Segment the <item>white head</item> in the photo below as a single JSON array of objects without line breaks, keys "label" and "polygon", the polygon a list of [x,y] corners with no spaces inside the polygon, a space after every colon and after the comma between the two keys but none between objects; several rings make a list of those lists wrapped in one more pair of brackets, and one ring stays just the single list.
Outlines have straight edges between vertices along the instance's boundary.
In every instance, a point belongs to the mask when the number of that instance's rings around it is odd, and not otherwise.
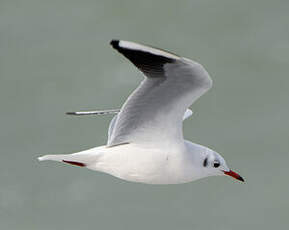
[{"label": "white head", "polygon": [[230,169],[227,165],[224,159],[221,155],[214,151],[206,147],[199,145],[191,143],[189,143],[190,147],[193,151],[193,155],[197,156],[196,155],[196,153],[199,153],[199,156],[194,159],[195,163],[197,160],[198,167],[200,170],[200,178],[203,177],[213,176],[224,175],[228,175],[234,178],[243,182],[244,182],[244,179],[238,174]]}]

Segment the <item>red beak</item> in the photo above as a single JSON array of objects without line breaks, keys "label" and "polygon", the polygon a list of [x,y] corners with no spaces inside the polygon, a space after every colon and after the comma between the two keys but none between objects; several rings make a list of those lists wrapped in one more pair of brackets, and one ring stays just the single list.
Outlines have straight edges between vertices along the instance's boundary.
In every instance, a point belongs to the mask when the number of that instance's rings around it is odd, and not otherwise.
[{"label": "red beak", "polygon": [[243,182],[244,182],[244,180],[240,175],[235,172],[231,170],[229,171],[224,171],[224,174],[228,175],[234,178]]}]

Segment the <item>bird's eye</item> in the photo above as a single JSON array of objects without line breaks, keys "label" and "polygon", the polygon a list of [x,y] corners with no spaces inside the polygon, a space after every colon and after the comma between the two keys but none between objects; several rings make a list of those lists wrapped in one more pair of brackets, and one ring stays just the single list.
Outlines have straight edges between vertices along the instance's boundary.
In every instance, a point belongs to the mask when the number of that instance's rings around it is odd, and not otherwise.
[{"label": "bird's eye", "polygon": [[218,161],[214,161],[213,165],[216,169],[217,168],[220,166],[220,162]]},{"label": "bird's eye", "polygon": [[204,163],[203,161],[203,165],[205,168],[208,164],[208,158],[205,158]]}]

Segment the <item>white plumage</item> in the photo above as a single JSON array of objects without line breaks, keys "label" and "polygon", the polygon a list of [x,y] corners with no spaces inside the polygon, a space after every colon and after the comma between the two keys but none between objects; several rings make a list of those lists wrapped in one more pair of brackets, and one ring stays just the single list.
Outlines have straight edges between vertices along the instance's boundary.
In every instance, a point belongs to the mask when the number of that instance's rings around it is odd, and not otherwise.
[{"label": "white plumage", "polygon": [[72,154],[60,155],[47,155],[39,158],[39,160],[54,160],[85,167],[92,170],[105,172],[125,180],[153,184],[169,184],[184,183],[208,176],[229,174],[239,180],[243,180],[240,176],[229,169],[224,159],[216,152],[206,147],[184,140],[182,128],[183,120],[192,115],[192,111],[187,108],[202,95],[212,87],[212,81],[208,73],[200,64],[193,61],[176,55],[166,51],[127,41],[112,40],[111,45],[133,63],[138,69],[144,73],[145,77],[138,87],[128,98],[120,110],[76,112],[68,113],[73,115],[116,114],[109,125],[107,145]]}]

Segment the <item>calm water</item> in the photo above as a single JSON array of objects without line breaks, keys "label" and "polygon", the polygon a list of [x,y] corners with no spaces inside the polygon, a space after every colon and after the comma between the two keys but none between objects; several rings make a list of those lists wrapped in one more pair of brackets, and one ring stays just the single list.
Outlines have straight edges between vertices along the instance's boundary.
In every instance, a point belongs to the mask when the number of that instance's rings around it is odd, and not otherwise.
[{"label": "calm water", "polygon": [[[289,224],[289,182],[288,178],[289,150],[289,86],[289,1],[246,0],[242,1],[223,0],[167,1],[153,0],[139,1],[87,0],[81,1],[71,0],[0,0],[0,192],[0,229],[26,230],[77,229],[127,230],[168,229],[228,230],[259,229],[287,229]],[[187,139],[209,146],[222,154],[229,165],[246,179],[246,183],[242,184],[227,177],[212,177],[188,184],[168,186],[154,186],[124,182],[107,175],[52,162],[39,163],[36,159],[38,155],[53,153],[69,153],[100,145],[106,142],[106,131],[111,117],[67,117],[64,112],[74,110],[118,108],[143,77],[132,65],[107,45],[112,37],[141,42],[166,49],[201,62],[207,69],[214,81],[214,88],[193,105],[194,117],[186,121],[184,131]]]}]

